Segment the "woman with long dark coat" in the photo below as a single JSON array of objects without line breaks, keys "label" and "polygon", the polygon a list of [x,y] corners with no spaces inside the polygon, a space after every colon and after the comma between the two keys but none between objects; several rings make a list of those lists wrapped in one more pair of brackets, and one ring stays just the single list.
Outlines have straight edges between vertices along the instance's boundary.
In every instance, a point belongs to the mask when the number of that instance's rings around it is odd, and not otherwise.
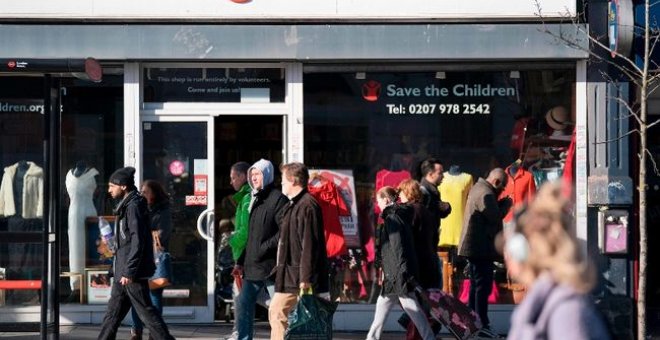
[{"label": "woman with long dark coat", "polygon": [[412,238],[411,227],[413,212],[412,207],[400,205],[396,203],[397,198],[396,189],[387,186],[380,189],[376,195],[378,205],[382,212],[381,216],[385,222],[377,230],[379,241],[377,248],[377,255],[381,265],[378,279],[382,282],[382,291],[377,301],[374,319],[367,336],[367,340],[376,340],[380,338],[387,315],[397,301],[412,320],[422,336],[426,340],[435,338],[422,309],[414,294],[413,290],[418,283],[416,279],[418,267]]}]

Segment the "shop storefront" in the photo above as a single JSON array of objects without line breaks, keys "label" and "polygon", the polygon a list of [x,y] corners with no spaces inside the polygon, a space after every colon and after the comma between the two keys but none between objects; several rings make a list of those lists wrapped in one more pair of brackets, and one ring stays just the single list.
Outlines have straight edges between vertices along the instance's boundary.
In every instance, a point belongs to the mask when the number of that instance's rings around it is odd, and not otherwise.
[{"label": "shop storefront", "polygon": [[[174,284],[165,291],[165,318],[167,322],[204,323],[223,318],[217,252],[222,246],[222,221],[229,220],[227,197],[232,194],[228,168],[237,161],[253,162],[264,157],[275,163],[303,161],[316,173],[336,182],[347,212],[340,219],[348,252],[333,260],[333,298],[342,302],[334,320],[336,329],[366,329],[373,315],[373,231],[376,221],[372,197],[378,181],[389,174],[418,178],[418,163],[429,155],[443,160],[448,177],[462,173],[473,182],[494,167],[517,167],[515,178],[525,177],[529,198],[541,182],[562,177],[575,128],[576,136],[577,170],[570,180],[575,186],[578,237],[586,238],[586,173],[581,171],[586,158],[586,99],[586,54],[568,47],[550,46],[552,39],[537,30],[535,24],[465,25],[402,25],[199,26],[129,25],[33,27],[26,40],[48,29],[60,39],[52,54],[58,58],[76,44],[66,33],[76,32],[80,36],[125,36],[125,41],[101,41],[82,46],[82,51],[104,62],[104,82],[93,85],[63,83],[61,172],[68,192],[62,192],[61,269],[61,323],[99,323],[105,310],[107,258],[98,246],[98,217],[111,215],[112,204],[105,195],[107,179],[113,169],[127,164],[138,168],[138,181],[152,178],[162,182],[172,198]],[[5,290],[0,311],[0,323],[38,320],[39,306],[34,292]],[[23,92],[3,94],[0,100],[2,127],[27,126],[37,113],[30,111],[32,97]],[[496,273],[499,296],[493,298],[492,319],[495,330],[506,330],[516,297],[503,267]],[[3,148],[1,159],[5,168],[22,160],[39,160],[39,145],[30,146],[30,137],[14,138],[15,146]],[[6,268],[4,280],[28,277],[31,264],[9,258],[18,251],[0,248],[1,267]],[[458,268],[445,287],[460,296],[463,279]],[[18,78],[0,76],[2,89],[17,88]],[[450,254],[456,239],[448,238],[439,245]],[[1,42],[15,26],[0,29]],[[398,329],[394,312],[387,329]],[[445,231],[461,227],[452,222],[442,226]],[[15,53],[40,55],[26,48]],[[0,223],[8,224],[12,216],[1,216]],[[180,37],[170,46],[166,37]],[[30,129],[21,134],[39,133]],[[22,276],[10,271],[19,268]],[[472,45],[460,40],[473,39]]]}]

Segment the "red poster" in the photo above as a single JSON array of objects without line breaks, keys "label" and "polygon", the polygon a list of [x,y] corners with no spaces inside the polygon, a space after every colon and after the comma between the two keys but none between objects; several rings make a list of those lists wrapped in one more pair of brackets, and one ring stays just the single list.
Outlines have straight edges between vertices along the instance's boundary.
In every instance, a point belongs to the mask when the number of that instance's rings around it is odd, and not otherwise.
[{"label": "red poster", "polygon": [[208,176],[205,174],[198,174],[194,175],[194,195],[197,196],[207,196],[208,180]]}]

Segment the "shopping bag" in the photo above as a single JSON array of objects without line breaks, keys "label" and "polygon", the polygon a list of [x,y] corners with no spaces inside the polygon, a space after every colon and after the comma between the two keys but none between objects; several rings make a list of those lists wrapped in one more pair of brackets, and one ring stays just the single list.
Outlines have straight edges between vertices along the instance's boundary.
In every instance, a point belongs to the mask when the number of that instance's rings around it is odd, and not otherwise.
[{"label": "shopping bag", "polygon": [[160,289],[172,285],[172,262],[170,253],[164,250],[160,243],[160,239],[157,232],[153,233],[154,249],[154,260],[156,268],[153,276],[149,279],[148,283],[150,290]]},{"label": "shopping bag", "polygon": [[[460,289],[459,300],[465,304],[467,304],[469,300],[470,283],[470,279],[464,279]],[[499,296],[499,288],[494,280],[492,284],[492,289],[490,294],[488,298],[488,304],[494,304],[498,302]]]},{"label": "shopping bag", "polygon": [[302,292],[294,309],[289,313],[288,320],[288,326],[284,338],[287,340],[331,340],[333,337],[332,326],[333,316],[338,304],[318,297],[312,294],[311,289],[305,292]]}]

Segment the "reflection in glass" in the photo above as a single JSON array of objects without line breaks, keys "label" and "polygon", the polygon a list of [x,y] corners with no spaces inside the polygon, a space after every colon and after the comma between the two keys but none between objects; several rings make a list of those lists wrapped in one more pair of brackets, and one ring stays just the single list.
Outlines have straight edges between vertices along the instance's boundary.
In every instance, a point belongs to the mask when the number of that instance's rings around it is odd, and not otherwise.
[{"label": "reflection in glass", "polygon": [[[358,80],[355,73],[309,73],[304,75],[304,160],[310,168],[352,172],[355,183],[359,231],[361,246],[351,249],[351,256],[333,260],[334,277],[333,296],[343,302],[374,302],[379,289],[374,283],[374,232],[378,219],[374,198],[374,189],[395,177],[420,179],[418,166],[426,157],[436,157],[444,163],[446,171],[452,165],[476,179],[495,167],[506,167],[519,158],[528,171],[535,171],[535,179],[542,181],[558,173],[557,168],[563,168],[565,153],[569,145],[572,125],[575,120],[574,99],[574,70],[567,69],[520,71],[518,77],[512,78],[510,72],[442,72],[441,77],[435,72],[387,72],[367,73]],[[456,267],[445,267],[444,271],[456,273],[444,285],[457,296],[462,283],[462,263],[455,253],[456,245],[451,244],[438,249],[446,263],[451,262]],[[557,105],[566,108],[567,112],[561,138],[547,125],[546,113]],[[498,303],[512,303],[511,290],[507,290],[506,269],[498,266],[495,276],[504,297]]]},{"label": "reflection in glass", "polygon": [[172,224],[172,237],[169,247],[172,258],[174,286],[168,287],[174,289],[187,289],[190,293],[189,298],[169,298],[164,300],[166,305],[192,305],[201,306],[207,304],[207,242],[197,232],[196,221],[201,212],[207,208],[205,194],[195,193],[195,175],[206,175],[205,163],[207,159],[207,123],[155,122],[144,122],[143,127],[144,152],[143,157],[143,178],[155,180],[162,184],[171,198]]}]

